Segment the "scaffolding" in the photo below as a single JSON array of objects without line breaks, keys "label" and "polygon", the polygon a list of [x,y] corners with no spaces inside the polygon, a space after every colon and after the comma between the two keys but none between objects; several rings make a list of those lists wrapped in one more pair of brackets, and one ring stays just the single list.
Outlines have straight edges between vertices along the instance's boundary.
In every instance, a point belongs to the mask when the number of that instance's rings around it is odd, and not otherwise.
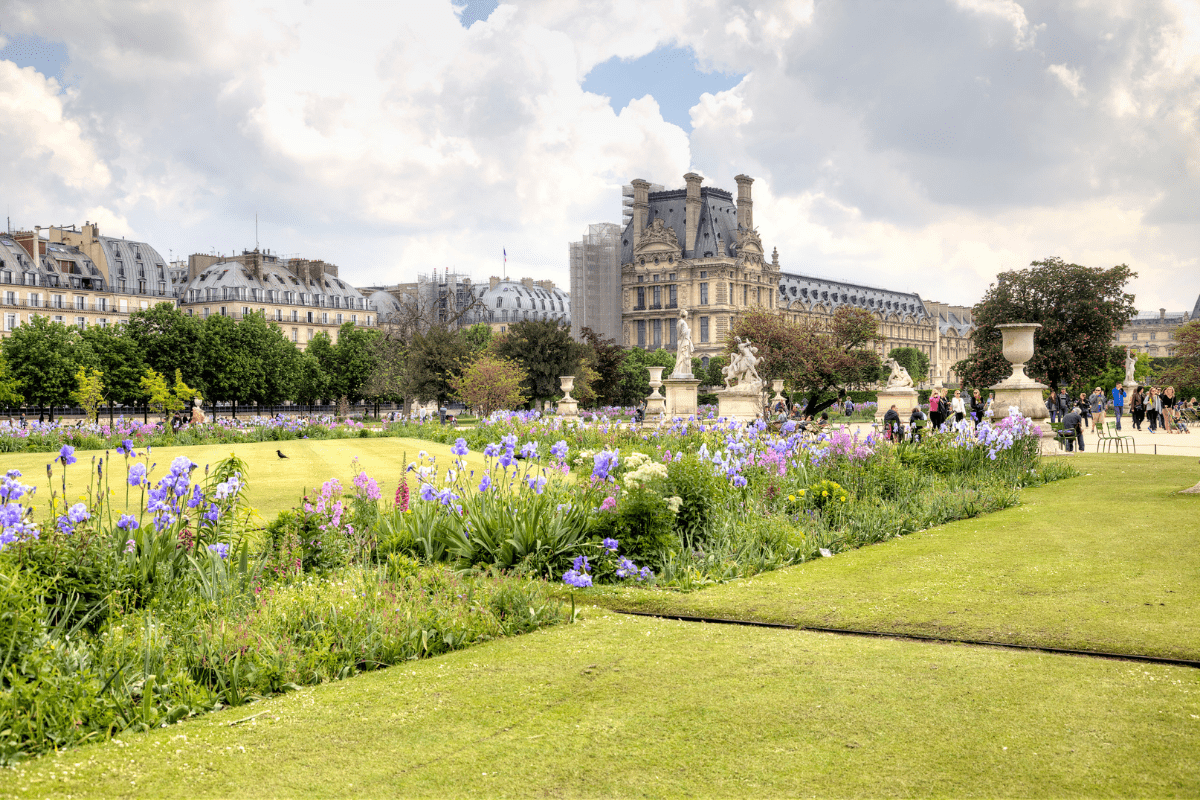
[{"label": "scaffolding", "polygon": [[569,246],[570,261],[571,319],[572,336],[580,340],[582,328],[588,327],[603,337],[621,341],[621,306],[620,302],[621,280],[619,259],[621,250],[621,226],[611,223],[589,224],[587,234],[578,242],[571,242]]}]

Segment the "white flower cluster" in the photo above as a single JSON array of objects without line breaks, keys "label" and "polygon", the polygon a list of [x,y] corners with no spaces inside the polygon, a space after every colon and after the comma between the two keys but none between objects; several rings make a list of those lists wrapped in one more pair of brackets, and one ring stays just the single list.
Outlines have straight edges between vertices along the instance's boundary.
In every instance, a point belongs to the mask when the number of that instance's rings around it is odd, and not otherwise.
[{"label": "white flower cluster", "polygon": [[626,473],[623,479],[623,483],[627,489],[633,489],[644,485],[648,482],[655,479],[665,479],[669,476],[666,466],[658,463],[651,463],[646,456],[643,461],[634,469]]}]

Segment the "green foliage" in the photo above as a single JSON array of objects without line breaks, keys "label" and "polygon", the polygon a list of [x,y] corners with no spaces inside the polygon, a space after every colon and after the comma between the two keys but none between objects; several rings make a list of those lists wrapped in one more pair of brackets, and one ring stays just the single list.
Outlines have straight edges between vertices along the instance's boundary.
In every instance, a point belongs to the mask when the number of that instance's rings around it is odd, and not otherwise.
[{"label": "green foliage", "polygon": [[624,350],[613,338],[604,338],[589,327],[583,327],[580,333],[582,340],[592,351],[589,360],[596,376],[591,382],[591,388],[595,395],[596,402],[605,405],[615,405],[620,402],[622,377],[621,367],[629,351]]},{"label": "green foliage", "polygon": [[1124,264],[1106,269],[1069,264],[1057,257],[1033,262],[1030,269],[1002,272],[974,310],[975,329],[971,335],[975,350],[972,356],[954,367],[966,385],[991,386],[1010,374],[1011,368],[1001,351],[1002,337],[998,324],[1021,322],[1041,324],[1034,337],[1034,354],[1027,366],[1027,373],[1057,389],[1069,387],[1084,376],[1099,374],[1107,368],[1114,334],[1135,316],[1134,298],[1124,287],[1137,275]]},{"label": "green foliage", "polygon": [[619,395],[620,404],[635,405],[643,401],[650,394],[648,366],[659,366],[669,369],[674,366],[676,359],[674,354],[664,349],[646,350],[639,348],[633,348],[627,352],[624,360],[621,364],[619,371],[621,377]]},{"label": "green foliage", "polygon": [[667,464],[668,476],[666,495],[679,497],[681,501],[675,520],[676,530],[687,539],[699,541],[706,537],[708,524],[715,517],[715,510],[722,498],[728,484],[717,476],[711,465],[702,461],[694,454],[676,456]]},{"label": "green foliage", "polygon": [[674,534],[675,516],[665,499],[657,492],[643,487],[623,491],[615,511],[601,511],[591,516],[587,532],[590,539],[596,542],[611,537],[619,542],[620,552],[640,566],[660,563],[664,553],[677,546],[679,540]]},{"label": "green foliage", "polygon": [[919,383],[924,381],[928,375],[929,365],[929,358],[923,350],[913,347],[894,348],[888,353],[888,357],[893,359],[907,370],[914,383]]},{"label": "green foliage", "polygon": [[81,337],[95,355],[104,378],[106,397],[109,401],[129,405],[140,402],[144,396],[139,382],[147,366],[137,342],[131,334],[129,325],[111,325],[102,327],[93,325],[82,331]]},{"label": "green foliage", "polygon": [[76,374],[77,388],[71,395],[71,399],[84,410],[85,417],[90,420],[95,419],[100,405],[104,399],[104,385],[102,372],[94,369],[89,371],[81,366]]},{"label": "green foliage", "polygon": [[424,402],[433,400],[443,405],[455,392],[455,381],[461,375],[464,363],[470,351],[467,342],[455,333],[441,327],[435,327],[424,333],[419,333],[414,336],[408,350],[406,392]]},{"label": "green foliage", "polygon": [[147,404],[153,413],[164,416],[172,412],[180,410],[184,407],[183,402],[175,395],[163,376],[148,368],[141,381],[141,385],[147,400]]},{"label": "green foliage", "polygon": [[478,409],[485,417],[496,410],[517,408],[524,405],[528,398],[521,392],[527,376],[517,363],[509,360],[483,355],[467,366],[460,376],[452,378],[449,382],[455,393],[472,409]]},{"label": "green foliage", "polygon": [[0,349],[0,405],[18,405],[24,401],[24,397],[18,392],[18,382],[11,374],[2,349]]},{"label": "green foliage", "polygon": [[18,392],[24,396],[27,402],[39,405],[59,406],[66,405],[77,386],[76,374],[81,367],[90,368],[96,364],[95,355],[76,329],[42,316],[36,316],[29,323],[17,326],[3,342],[3,354]]},{"label": "green foliage", "polygon": [[561,393],[559,376],[577,375],[588,346],[572,340],[568,326],[553,320],[525,320],[509,326],[507,333],[497,338],[493,344],[493,350],[497,356],[511,360],[519,364],[527,376],[523,385],[525,394],[535,401],[551,399]]}]

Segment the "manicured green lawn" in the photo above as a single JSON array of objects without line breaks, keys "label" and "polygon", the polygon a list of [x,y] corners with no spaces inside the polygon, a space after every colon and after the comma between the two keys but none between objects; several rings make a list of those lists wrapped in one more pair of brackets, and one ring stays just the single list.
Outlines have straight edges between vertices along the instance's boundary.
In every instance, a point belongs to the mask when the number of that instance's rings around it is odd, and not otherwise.
[{"label": "manicured green lawn", "polygon": [[623,617],[588,608],[581,624],[543,631],[213,714],[176,726],[39,760],[2,776],[2,794],[12,797],[289,797],[532,796],[540,797],[841,796],[1195,796],[1200,787],[1200,671],[1182,668],[982,648]]},{"label": "manicured green lawn", "polygon": [[1021,505],[991,515],[957,522],[888,542],[690,594],[603,589],[592,599],[614,608],[942,636],[1200,659],[1200,495],[1177,494],[1200,479],[1194,458],[1136,455],[1085,455],[1072,461],[1086,475],[1024,491]]},{"label": "manicured green lawn", "polygon": [[[392,438],[300,440],[240,444],[153,448],[151,456],[158,468],[152,477],[162,477],[174,458],[185,455],[200,466],[200,471],[234,452],[249,464],[249,499],[264,521],[270,521],[279,511],[295,506],[306,490],[320,487],[329,478],[338,478],[349,492],[353,476],[352,461],[356,456],[366,473],[377,481],[385,499],[393,497],[404,468],[423,450],[437,457],[437,466],[443,470],[450,466],[454,458],[448,446],[423,440]],[[51,453],[0,455],[0,472],[18,468],[23,474],[23,480],[38,487],[37,500],[44,505],[50,501],[45,467],[57,454]],[[92,456],[103,456],[104,452],[78,451],[78,463],[68,467],[67,498],[74,503],[86,489]],[[117,505],[124,505],[126,472],[123,459],[114,453],[111,462],[116,470],[110,480]],[[480,454],[472,453],[466,459],[469,469],[481,470],[485,464]],[[60,491],[61,465],[56,464],[55,487]],[[131,490],[130,505],[136,505],[139,497],[138,490]],[[279,460],[276,450],[282,451],[288,458]],[[410,488],[416,488],[416,479],[410,475]]]}]

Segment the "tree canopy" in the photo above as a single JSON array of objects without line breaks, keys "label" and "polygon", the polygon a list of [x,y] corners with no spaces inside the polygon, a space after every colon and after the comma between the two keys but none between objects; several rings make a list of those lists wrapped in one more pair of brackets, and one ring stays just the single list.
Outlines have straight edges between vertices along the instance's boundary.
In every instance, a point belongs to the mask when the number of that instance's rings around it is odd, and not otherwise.
[{"label": "tree canopy", "polygon": [[1002,354],[1002,337],[998,325],[1009,323],[1039,323],[1042,327],[1035,332],[1034,354],[1025,372],[1057,389],[1069,386],[1084,377],[1105,371],[1108,365],[1111,346],[1115,333],[1135,316],[1134,296],[1124,290],[1136,273],[1124,264],[1105,269],[1076,265],[1055,257],[1032,262],[1029,269],[1001,272],[974,309],[973,355],[954,366],[964,384],[982,387],[993,385],[1011,374],[1011,366]]},{"label": "tree canopy", "polygon": [[572,339],[568,327],[554,320],[535,321],[526,320],[510,325],[507,333],[496,338],[491,349],[496,355],[516,362],[528,374],[524,384],[525,393],[533,400],[540,401],[555,397],[561,393],[560,376],[577,375],[584,355],[586,346]]},{"label": "tree canopy", "polygon": [[3,352],[18,391],[28,403],[53,407],[67,405],[77,387],[76,376],[80,368],[92,368],[98,365],[94,353],[82,338],[79,330],[43,316],[36,316],[29,323],[16,326],[3,343]]}]

